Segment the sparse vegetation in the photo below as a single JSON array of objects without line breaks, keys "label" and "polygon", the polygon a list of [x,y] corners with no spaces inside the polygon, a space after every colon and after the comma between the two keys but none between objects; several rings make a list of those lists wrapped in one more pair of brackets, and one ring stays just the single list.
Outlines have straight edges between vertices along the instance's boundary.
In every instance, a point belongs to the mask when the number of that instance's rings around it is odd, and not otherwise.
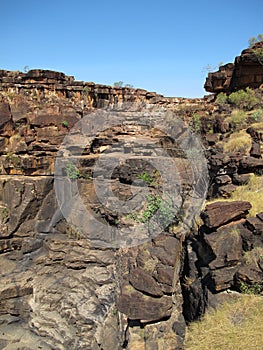
[{"label": "sparse vegetation", "polygon": [[1,222],[5,222],[4,223],[8,220],[9,214],[9,208],[5,207],[2,207],[0,211],[0,218]]},{"label": "sparse vegetation", "polygon": [[261,247],[254,247],[252,250],[245,252],[244,257],[244,262],[248,265],[253,265],[257,266],[259,262],[263,262],[263,248]]},{"label": "sparse vegetation", "polygon": [[254,295],[258,295],[262,293],[263,289],[263,280],[262,283],[257,283],[250,285],[244,282],[241,282],[240,287],[240,289],[241,293],[246,294]]},{"label": "sparse vegetation", "polygon": [[190,127],[191,127],[193,131],[198,132],[200,132],[202,128],[202,116],[200,114],[194,113],[190,122]]},{"label": "sparse vegetation", "polygon": [[255,92],[251,89],[248,87],[244,90],[239,90],[230,94],[228,98],[228,101],[236,107],[240,109],[248,110],[252,110],[254,106],[256,106],[259,102],[259,101],[255,95]]},{"label": "sparse vegetation", "polygon": [[116,81],[118,82],[114,82],[113,86],[116,87],[123,87],[124,82],[122,81]]},{"label": "sparse vegetation", "polygon": [[248,155],[251,147],[251,137],[247,134],[245,130],[241,130],[241,131],[233,133],[230,137],[228,141],[224,143],[224,152],[230,153],[234,153],[239,152],[243,154]]},{"label": "sparse vegetation", "polygon": [[247,118],[247,113],[243,111],[244,110],[234,109],[229,117],[226,118],[226,122],[228,122],[233,129],[238,130],[242,129],[246,124]]},{"label": "sparse vegetation", "polygon": [[124,84],[124,82],[122,81],[118,81],[114,83],[113,86],[116,87],[123,88],[121,87],[130,88],[134,88],[134,86],[130,84],[126,83],[128,84]]},{"label": "sparse vegetation", "polygon": [[259,123],[263,121],[263,110],[260,108],[254,111],[253,112],[250,116],[250,119],[254,122]]},{"label": "sparse vegetation", "polygon": [[84,94],[88,94],[90,92],[90,88],[87,86],[85,86],[82,91],[83,91]]},{"label": "sparse vegetation", "polygon": [[206,313],[202,320],[191,324],[186,335],[185,348],[187,350],[260,350],[262,347],[262,324],[263,302],[263,298],[259,296],[249,295],[242,295],[229,302],[223,304],[215,310]]},{"label": "sparse vegetation", "polygon": [[159,173],[157,171],[155,172],[153,177],[146,171],[144,172],[138,176],[139,179],[143,181],[147,184],[154,187],[157,185],[158,178],[160,177]]},{"label": "sparse vegetation", "polygon": [[[253,36],[254,37],[250,37],[249,41],[248,41],[250,49],[251,47],[252,49],[254,45],[259,42],[263,42],[263,34],[258,34],[257,37]],[[258,61],[262,66],[263,64],[263,48],[255,48],[257,49],[253,49],[253,53],[254,53]]]},{"label": "sparse vegetation", "polygon": [[216,98],[215,103],[220,106],[222,106],[226,105],[228,101],[228,97],[227,97],[226,93],[221,92],[221,93],[218,94]]},{"label": "sparse vegetation", "polygon": [[70,162],[68,163],[67,164],[65,169],[66,175],[70,180],[75,180],[81,177],[79,169],[78,169],[74,163]]},{"label": "sparse vegetation", "polygon": [[[263,191],[263,178],[262,176],[258,176],[253,174],[245,185],[239,186],[231,193],[231,197],[226,199],[220,197],[220,201],[227,201],[231,200],[236,201],[247,201],[251,203],[252,207],[249,211],[250,215],[253,216],[263,211],[263,205],[262,201]],[[204,204],[206,205],[214,202],[219,200],[217,199],[213,199],[215,200],[208,201]]]},{"label": "sparse vegetation", "polygon": [[[12,152],[7,152],[7,154],[6,155],[8,160],[10,164],[11,165],[15,168],[19,169],[21,166],[21,164],[19,156],[15,154]],[[17,142],[19,142],[19,138],[20,140],[19,136],[17,139],[16,137]]]},{"label": "sparse vegetation", "polygon": [[145,223],[149,224],[154,215],[156,215],[154,221],[161,225],[165,229],[173,220],[175,216],[175,212],[173,207],[173,203],[171,198],[166,196],[164,200],[161,196],[157,195],[147,195],[147,202],[145,208],[142,212],[138,213],[129,214],[128,217],[138,223]]},{"label": "sparse vegetation", "polygon": [[62,124],[63,127],[68,128],[68,122],[65,120],[63,120],[61,124]]},{"label": "sparse vegetation", "polygon": [[248,201],[251,203],[252,207],[250,210],[250,215],[255,216],[255,215],[263,210],[262,195],[263,197],[263,177],[261,176],[251,175],[251,176],[247,184],[242,186],[237,187],[237,189],[233,192],[231,197],[233,200],[237,200]]}]

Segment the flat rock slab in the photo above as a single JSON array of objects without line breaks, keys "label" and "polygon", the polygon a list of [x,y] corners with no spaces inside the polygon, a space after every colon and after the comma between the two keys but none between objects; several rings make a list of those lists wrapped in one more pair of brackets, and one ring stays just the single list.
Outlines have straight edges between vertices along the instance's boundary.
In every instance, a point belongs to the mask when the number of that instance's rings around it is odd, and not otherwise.
[{"label": "flat rock slab", "polygon": [[147,296],[135,290],[132,286],[127,284],[122,289],[122,291],[117,303],[117,307],[119,311],[127,315],[128,318],[132,320],[139,320],[147,322],[158,321],[171,316],[172,310],[172,298],[168,296],[163,296],[160,298],[156,298],[149,296]]},{"label": "flat rock slab", "polygon": [[238,201],[220,202],[221,201],[207,205],[205,209],[201,214],[201,216],[206,226],[211,229],[215,229],[232,221],[238,220],[242,218],[245,218],[252,206],[249,202],[245,201]]},{"label": "flat rock slab", "polygon": [[134,288],[147,294],[159,297],[163,295],[162,289],[161,288],[154,278],[148,273],[142,269],[138,268],[133,270],[130,273],[129,280],[131,284],[132,284]]}]

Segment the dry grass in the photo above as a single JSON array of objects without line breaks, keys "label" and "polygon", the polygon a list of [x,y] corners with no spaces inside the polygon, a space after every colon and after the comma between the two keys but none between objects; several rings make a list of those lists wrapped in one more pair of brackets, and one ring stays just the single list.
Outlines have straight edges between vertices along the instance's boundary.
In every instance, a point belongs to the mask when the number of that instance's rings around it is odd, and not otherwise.
[{"label": "dry grass", "polygon": [[253,123],[251,126],[255,128],[257,131],[261,131],[262,133],[263,129],[263,122],[256,122],[258,123]]},{"label": "dry grass", "polygon": [[250,135],[247,134],[245,130],[241,130],[243,131],[236,132],[231,135],[229,139],[225,144],[224,142],[224,152],[229,153],[234,153],[239,152],[243,154],[248,155],[251,147],[251,139]]},{"label": "dry grass", "polygon": [[253,265],[257,267],[259,261],[263,260],[263,248],[261,247],[256,247],[249,251],[245,252],[244,255],[244,260],[247,265]]},{"label": "dry grass", "polygon": [[231,115],[225,119],[226,122],[232,124],[232,126],[238,130],[239,130],[243,127],[245,127],[247,118],[247,114],[242,110],[238,109],[234,109],[231,113]]},{"label": "dry grass", "polygon": [[263,211],[263,200],[262,202],[263,194],[263,176],[261,176],[251,175],[251,176],[247,185],[239,186],[232,194],[231,199],[233,200],[237,200],[248,201],[251,203],[252,207],[250,210],[250,215],[254,216],[258,213],[262,211]]},{"label": "dry grass", "polygon": [[253,207],[249,210],[250,216],[254,216],[259,213],[263,211],[263,200],[262,202],[263,194],[263,176],[257,176],[253,174],[246,185],[238,186],[234,192],[232,192],[231,197],[226,199],[227,198],[217,198],[210,201],[206,201],[203,206],[203,210],[206,205],[216,202],[221,201],[229,202],[230,201],[249,201]]},{"label": "dry grass", "polygon": [[263,298],[259,296],[241,295],[234,301],[223,304],[217,309],[206,313],[202,320],[191,324],[186,335],[185,350],[261,350],[263,342]]}]

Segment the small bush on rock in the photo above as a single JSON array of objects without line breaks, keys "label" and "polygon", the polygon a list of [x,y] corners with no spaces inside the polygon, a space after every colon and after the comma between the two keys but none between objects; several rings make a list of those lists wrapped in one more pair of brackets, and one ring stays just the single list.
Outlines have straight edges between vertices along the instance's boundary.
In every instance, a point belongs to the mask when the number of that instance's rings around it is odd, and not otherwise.
[{"label": "small bush on rock", "polygon": [[226,117],[226,122],[228,122],[234,129],[239,130],[246,125],[247,114],[242,110],[236,109],[234,109],[231,114],[232,115],[227,118]]},{"label": "small bush on rock", "polygon": [[221,107],[227,104],[228,102],[228,98],[226,94],[222,92],[218,94],[215,101],[216,104]]},{"label": "small bush on rock", "polygon": [[259,103],[259,101],[255,95],[255,92],[251,89],[247,87],[245,90],[241,90],[231,93],[228,98],[229,102],[234,105],[238,108],[241,109],[250,110],[254,109],[252,108]]}]

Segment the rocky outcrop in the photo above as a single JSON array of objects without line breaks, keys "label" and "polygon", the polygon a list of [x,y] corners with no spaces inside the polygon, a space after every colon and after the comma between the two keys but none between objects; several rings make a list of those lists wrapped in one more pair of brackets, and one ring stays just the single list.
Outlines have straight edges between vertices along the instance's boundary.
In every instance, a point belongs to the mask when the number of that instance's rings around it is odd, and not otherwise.
[{"label": "rocky outcrop", "polygon": [[[0,250],[1,268],[0,309],[1,331],[0,340],[3,350],[11,341],[16,348],[71,349],[134,349],[135,343],[151,348],[161,349],[163,342],[162,331],[167,335],[166,349],[182,349],[185,327],[185,322],[182,316],[182,297],[180,282],[184,233],[177,235],[164,227],[163,232],[137,247],[136,238],[129,234],[133,226],[138,227],[137,233],[139,237],[143,234],[135,220],[113,210],[116,193],[122,199],[131,198],[131,209],[141,211],[143,183],[138,180],[145,171],[151,179],[149,190],[152,195],[157,195],[162,183],[152,163],[160,161],[164,164],[172,157],[177,163],[182,188],[188,188],[190,179],[187,160],[179,151],[177,144],[157,130],[146,127],[148,123],[148,113],[130,111],[128,116],[133,122],[127,125],[115,122],[118,112],[112,114],[112,128],[97,133],[80,154],[77,147],[78,131],[74,132],[70,149],[74,155],[62,165],[63,174],[67,179],[66,188],[77,187],[81,197],[71,202],[59,203],[54,183],[55,162],[60,156],[59,149],[70,128],[98,106],[121,105],[125,102],[163,104],[180,103],[143,90],[98,86],[92,83],[77,82],[61,73],[37,70],[26,73],[0,71],[1,89],[0,113],[1,127],[0,152],[1,156],[0,175]],[[101,193],[108,203],[101,203],[91,180],[96,163],[98,182],[103,176],[114,193]],[[108,177],[102,172],[104,164],[97,162],[101,158],[108,167],[124,153],[129,155]],[[81,221],[86,214],[78,215],[80,199],[93,214],[95,222],[87,225]],[[122,233],[123,245],[136,247],[119,249],[108,245],[107,239],[118,239],[117,233]],[[64,219],[67,208],[80,220],[75,226]],[[186,128],[178,129],[177,143],[185,137]],[[101,223],[110,228],[108,238],[101,230]],[[77,159],[78,169],[73,166]],[[164,169],[169,172],[169,165]]]},{"label": "rocky outcrop", "polygon": [[[260,213],[255,217],[250,217],[237,220],[233,218],[232,211],[226,212],[221,211],[222,203],[216,202],[206,207],[204,213],[205,222],[200,228],[199,232],[186,242],[186,262],[184,274],[182,280],[183,292],[185,296],[184,300],[191,299],[190,304],[185,301],[184,308],[184,313],[185,317],[188,322],[200,317],[208,306],[215,306],[220,301],[225,299],[218,293],[230,290],[255,293],[255,284],[258,293],[263,292],[263,276],[262,263],[263,241],[262,230],[263,226],[262,215]],[[224,218],[215,230],[207,220],[210,214],[213,216],[216,211],[218,216]],[[236,203],[232,202],[224,202],[225,206],[235,208]],[[240,211],[243,206],[248,208],[246,202],[239,202]]]},{"label": "rocky outcrop", "polygon": [[[140,89],[116,88],[77,81],[59,72],[34,70],[27,73],[0,71],[0,156],[0,270],[2,283],[0,287],[0,347],[6,349],[11,342],[15,348],[36,349],[86,350],[113,349],[183,349],[186,322],[199,318],[218,293],[230,288],[240,290],[244,283],[249,286],[260,284],[262,265],[260,258],[262,245],[262,212],[255,217],[249,217],[250,204],[246,202],[221,202],[208,205],[202,214],[203,224],[194,233],[190,224],[184,229],[180,224],[188,206],[195,203],[206,187],[204,177],[194,177],[194,170],[199,175],[198,153],[193,147],[184,152],[178,145],[183,141],[195,147],[194,137],[187,138],[188,123],[177,124],[168,112],[167,117],[176,137],[172,139],[156,128],[151,127],[161,110],[177,110],[191,125],[191,115],[201,109],[205,115],[211,115],[214,107],[208,101],[168,98]],[[213,136],[208,131],[208,124],[201,129],[206,135],[207,154],[211,183],[208,196],[229,198],[233,189],[247,181],[251,173],[263,174],[262,159],[240,154],[226,154],[214,147],[219,139],[218,133],[224,133],[224,122],[217,118]],[[146,219],[164,189],[174,188],[174,178],[180,179],[180,192],[172,206],[179,207],[180,211],[171,213],[171,203],[160,215],[162,229],[154,236],[154,226]],[[110,115],[107,127],[93,135],[94,123],[89,123],[96,108],[118,106]],[[79,144],[80,128],[74,128],[65,150],[60,148],[71,128],[86,116],[84,128],[89,138],[80,153]],[[54,183],[58,178],[67,179],[63,183],[65,193],[71,189],[74,195],[70,200],[60,198]],[[122,123],[118,122],[123,103],[134,102]],[[118,209],[123,208],[125,200],[134,215],[119,214]],[[54,176],[57,159],[61,161],[61,171]],[[192,193],[191,188],[196,182],[201,193]],[[90,210],[94,221],[84,221]],[[92,176],[99,181],[96,189],[93,183]],[[146,112],[135,108],[147,105]],[[163,225],[172,216],[172,225]],[[163,173],[156,171],[160,162]],[[96,121],[100,122],[100,115],[95,113]],[[173,165],[167,164],[167,159],[173,159]],[[102,179],[108,184],[108,188],[103,187]],[[188,157],[195,161],[192,168]],[[176,163],[176,175],[171,171]],[[165,184],[161,175],[168,177]],[[146,182],[148,193],[143,193]],[[84,212],[79,203],[89,210]],[[148,230],[142,229],[146,221]],[[144,203],[147,197],[151,206]],[[104,231],[101,224],[109,229]],[[117,207],[118,198],[121,204]]]},{"label": "rocky outcrop", "polygon": [[248,213],[249,209],[251,209],[251,205],[249,202],[235,201],[230,202],[216,202],[208,205],[201,215],[202,218],[206,226],[210,229],[215,229],[229,222],[240,219],[240,218],[245,217]]},{"label": "rocky outcrop", "polygon": [[230,63],[219,67],[218,71],[213,73],[209,73],[205,83],[204,87],[208,92],[217,93],[224,92],[228,93],[249,87],[255,89],[260,87],[263,83],[263,67],[261,59],[259,59],[255,53],[258,49],[263,49],[263,41],[255,44],[252,48],[246,49],[242,51],[241,55],[236,57],[234,64]]}]

